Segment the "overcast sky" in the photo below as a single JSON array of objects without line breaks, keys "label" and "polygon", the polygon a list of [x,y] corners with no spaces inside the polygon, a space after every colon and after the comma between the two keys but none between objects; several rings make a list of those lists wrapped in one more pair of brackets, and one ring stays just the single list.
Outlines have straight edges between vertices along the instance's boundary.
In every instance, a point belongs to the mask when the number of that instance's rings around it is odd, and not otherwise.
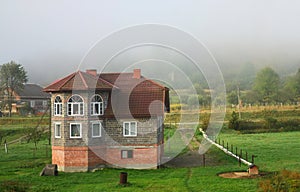
[{"label": "overcast sky", "polygon": [[45,85],[58,78],[77,70],[82,59],[96,42],[113,32],[129,26],[147,23],[154,23],[176,27],[195,36],[208,47],[220,65],[224,68],[251,62],[257,66],[271,65],[278,70],[283,69],[287,71],[300,67],[300,0],[242,0],[199,0],[195,1],[175,0],[166,1],[156,0],[147,1],[135,0],[104,1],[96,0],[80,1],[76,0],[0,0],[0,65],[13,60],[23,65],[28,72],[30,82],[38,83]]}]

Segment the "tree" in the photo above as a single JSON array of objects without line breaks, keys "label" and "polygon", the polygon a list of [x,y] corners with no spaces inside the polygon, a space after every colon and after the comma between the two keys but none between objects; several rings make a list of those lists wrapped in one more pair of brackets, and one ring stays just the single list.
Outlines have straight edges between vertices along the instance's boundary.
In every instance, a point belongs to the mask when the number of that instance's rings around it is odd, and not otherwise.
[{"label": "tree", "polygon": [[13,99],[14,101],[13,93],[22,90],[24,87],[24,83],[28,82],[27,74],[22,65],[18,64],[13,61],[10,62],[5,64],[3,64],[0,68],[0,90],[5,94],[4,101],[9,111],[9,116],[11,116]]},{"label": "tree", "polygon": [[230,118],[228,123],[228,127],[229,129],[233,129],[238,130],[239,128],[239,117],[238,113],[237,113],[234,111],[233,111]]},{"label": "tree", "polygon": [[288,77],[286,81],[284,86],[283,91],[282,91],[286,99],[292,102],[299,101],[300,97],[300,69],[298,69],[298,71],[294,76]]},{"label": "tree", "polygon": [[38,129],[38,126],[34,128],[30,128],[24,129],[25,131],[26,139],[28,144],[31,140],[33,142],[35,146],[35,150],[37,150],[37,145],[38,143],[41,139],[43,135],[44,130],[42,130]]},{"label": "tree", "polygon": [[254,82],[253,91],[255,91],[258,95],[258,97],[261,102],[268,103],[273,102],[277,100],[277,94],[279,89],[280,81],[279,75],[271,68],[269,67],[264,68],[258,72]]}]

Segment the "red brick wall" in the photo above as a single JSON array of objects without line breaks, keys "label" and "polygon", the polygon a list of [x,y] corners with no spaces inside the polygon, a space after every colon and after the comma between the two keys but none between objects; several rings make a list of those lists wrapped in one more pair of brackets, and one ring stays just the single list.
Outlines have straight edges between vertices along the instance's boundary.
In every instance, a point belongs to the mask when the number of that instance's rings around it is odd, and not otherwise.
[{"label": "red brick wall", "polygon": [[[114,167],[139,168],[143,169],[156,168],[157,166],[159,156],[157,146],[147,146],[150,148],[137,148],[133,149],[133,158],[121,159],[121,150],[124,149],[116,148],[111,148],[107,149],[98,147],[91,147],[91,149],[88,147],[70,147],[52,146],[52,163],[58,165],[58,170],[61,171],[71,172],[74,171],[87,171],[97,167],[106,165]],[[100,158],[105,156],[104,160]]]},{"label": "red brick wall", "polygon": [[122,159],[121,156],[121,149],[119,148],[115,148],[107,149],[107,159],[108,163],[115,167],[137,168],[145,168],[143,169],[152,168],[156,168],[157,166],[158,156],[157,152],[158,152],[156,147],[152,147],[154,148],[137,148],[133,149],[133,158]]}]

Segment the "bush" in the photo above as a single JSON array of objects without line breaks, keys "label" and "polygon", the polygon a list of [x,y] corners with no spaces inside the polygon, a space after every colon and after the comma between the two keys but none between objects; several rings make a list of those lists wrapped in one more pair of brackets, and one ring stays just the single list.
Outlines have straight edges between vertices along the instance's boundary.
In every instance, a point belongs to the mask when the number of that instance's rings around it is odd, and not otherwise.
[{"label": "bush", "polygon": [[234,110],[231,115],[231,117],[228,124],[228,128],[238,130],[239,128],[239,119],[238,112],[237,114]]},{"label": "bush", "polygon": [[284,170],[279,173],[274,174],[270,179],[264,180],[259,183],[259,191],[264,192],[295,192],[300,190],[300,173],[291,171]]},{"label": "bush", "polygon": [[277,119],[276,119],[272,117],[265,117],[265,127],[268,129],[276,128]]},{"label": "bush", "polygon": [[202,124],[202,128],[204,132],[208,127],[210,120],[211,113],[204,113],[200,115],[200,120]]},{"label": "bush", "polygon": [[282,130],[285,131],[300,131],[300,119],[287,119],[283,120],[279,120],[277,124],[277,128]]}]

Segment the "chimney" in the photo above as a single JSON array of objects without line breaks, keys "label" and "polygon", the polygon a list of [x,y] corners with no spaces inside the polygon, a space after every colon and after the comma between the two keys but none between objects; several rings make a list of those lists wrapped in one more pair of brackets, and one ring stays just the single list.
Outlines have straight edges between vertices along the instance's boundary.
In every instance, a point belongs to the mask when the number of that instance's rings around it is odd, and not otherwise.
[{"label": "chimney", "polygon": [[94,76],[97,76],[97,70],[95,69],[87,69],[86,72],[87,73]]},{"label": "chimney", "polygon": [[133,72],[133,78],[138,79],[142,78],[141,77],[141,69],[134,69]]}]

